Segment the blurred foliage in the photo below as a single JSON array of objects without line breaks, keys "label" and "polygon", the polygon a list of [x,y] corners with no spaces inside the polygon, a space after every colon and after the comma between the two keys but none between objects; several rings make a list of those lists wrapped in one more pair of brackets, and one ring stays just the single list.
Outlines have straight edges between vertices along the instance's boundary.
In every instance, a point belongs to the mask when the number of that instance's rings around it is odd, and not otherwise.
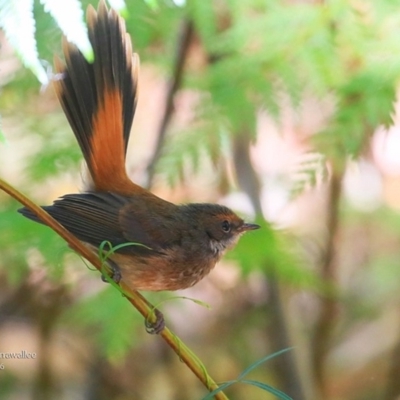
[{"label": "blurred foliage", "polygon": [[63,323],[70,324],[78,330],[83,329],[83,332],[87,331],[87,326],[92,327],[91,331],[99,349],[103,349],[107,357],[113,361],[120,361],[126,355],[127,349],[137,345],[137,337],[132,334],[138,326],[142,327],[142,318],[136,313],[132,312],[132,307],[123,296],[118,294],[114,288],[109,287],[92,296],[81,301],[66,311],[63,317]]},{"label": "blurred foliage", "polygon": [[[248,131],[256,141],[258,112],[266,112],[278,125],[282,123],[282,97],[297,111],[301,108],[304,97],[311,94],[319,101],[330,101],[334,106],[323,129],[311,138],[308,148],[319,157],[317,162],[304,161],[298,168],[302,178],[294,183],[293,194],[298,195],[321,180],[328,179],[326,161],[338,169],[344,169],[349,158],[357,158],[368,153],[369,140],[377,127],[390,125],[400,72],[400,7],[390,0],[350,2],[339,0],[320,2],[283,2],[272,0],[241,0],[217,1],[189,0],[177,3],[171,0],[126,0],[126,26],[143,63],[154,65],[168,78],[172,73],[182,20],[193,19],[196,30],[196,61],[188,62],[185,71],[183,88],[198,93],[193,119],[183,128],[172,126],[156,170],[159,179],[175,185],[200,172],[206,157],[221,176],[225,176],[224,165],[232,156],[232,144],[236,135]],[[39,142],[26,157],[22,180],[23,190],[28,193],[46,189],[46,184],[66,172],[79,170],[80,153],[60,109],[39,107],[39,83],[28,70],[21,68],[4,78],[0,99],[2,117],[19,122],[18,137],[27,140],[34,135]],[[45,65],[51,65],[53,54],[60,54],[61,31],[85,41],[81,13],[91,1],[66,0],[62,2],[38,1],[0,0],[0,24],[19,57],[44,82]],[[19,205],[0,196],[0,270],[4,279],[14,287],[27,278],[31,271],[30,253],[38,249],[51,279],[57,282],[65,279],[64,262],[68,248],[49,230],[24,219],[15,211]],[[140,342],[135,340],[139,319],[126,301],[112,290],[105,289],[89,295],[76,295],[76,301],[60,319],[60,324],[83,330],[96,339],[100,351],[113,360],[119,359]],[[301,246],[288,232],[278,231],[262,221],[263,229],[256,234],[243,237],[238,248],[228,256],[240,265],[245,279],[256,269],[266,276],[274,275],[297,289],[320,292],[325,286],[301,256]],[[355,320],[361,321],[378,312],[375,301],[398,290],[396,275],[397,258],[391,250],[386,256],[371,257],[365,265],[365,279],[354,282],[354,286],[370,283],[355,294],[344,294],[344,304],[353,304],[343,322],[342,331]],[[368,221],[369,228],[396,238],[400,233],[398,216],[386,209]],[[365,216],[341,208],[341,215],[350,227],[363,225]],[[13,139],[13,132],[3,125],[0,134],[0,153],[8,151],[1,137]],[[6,25],[11,15],[20,20],[18,25]],[[67,16],[65,9],[75,8],[73,19]],[[253,315],[248,315],[241,325],[251,322]],[[50,3],[54,6],[53,17],[49,14]],[[260,354],[249,351],[246,356]],[[19,30],[22,23],[27,30]],[[56,14],[66,18],[53,18]]]}]

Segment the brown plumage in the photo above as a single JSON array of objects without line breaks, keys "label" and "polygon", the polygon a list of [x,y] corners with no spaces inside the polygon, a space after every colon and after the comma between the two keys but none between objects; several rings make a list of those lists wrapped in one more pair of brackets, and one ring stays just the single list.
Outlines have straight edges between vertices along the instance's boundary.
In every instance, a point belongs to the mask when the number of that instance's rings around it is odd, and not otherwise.
[{"label": "brown plumage", "polygon": [[[228,208],[214,204],[198,204],[176,205],[162,199],[136,184],[128,178],[125,167],[125,156],[137,100],[137,90],[139,59],[133,52],[130,37],[126,32],[124,22],[114,10],[109,10],[101,0],[97,13],[90,5],[87,12],[89,36],[94,52],[94,64],[88,63],[77,48],[64,40],[63,45],[65,64],[55,58],[55,67],[59,77],[54,83],[55,90],[85,158],[92,181],[86,193],[68,194],[55,201],[53,205],[42,207],[66,228],[97,253],[100,244],[107,240],[114,246],[126,243],[133,244],[121,248],[109,257],[111,268],[129,285],[138,290],[173,290],[186,288],[194,284],[210,271],[226,250],[234,246],[242,233],[259,227],[254,224],[247,224]],[[25,216],[37,222],[42,222],[30,211],[23,207],[20,212]]]}]

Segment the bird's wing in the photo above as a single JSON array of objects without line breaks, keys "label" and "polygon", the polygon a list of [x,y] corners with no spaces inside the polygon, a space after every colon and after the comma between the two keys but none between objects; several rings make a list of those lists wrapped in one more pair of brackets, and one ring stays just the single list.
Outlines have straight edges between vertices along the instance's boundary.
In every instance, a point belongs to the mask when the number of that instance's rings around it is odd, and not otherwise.
[{"label": "bird's wing", "polygon": [[[93,192],[78,194],[68,194],[55,201],[53,205],[42,207],[47,212],[69,231],[82,241],[98,247],[105,241],[110,242],[113,247],[127,243],[136,243],[129,246],[123,247],[116,251],[120,253],[144,255],[162,251],[167,244],[167,235],[161,236],[159,232],[160,227],[156,217],[153,221],[146,210],[135,209],[135,203],[129,198],[108,192],[97,193]],[[19,210],[24,216],[41,223],[37,216],[25,207]],[[147,203],[142,199],[137,201],[138,205]]]}]

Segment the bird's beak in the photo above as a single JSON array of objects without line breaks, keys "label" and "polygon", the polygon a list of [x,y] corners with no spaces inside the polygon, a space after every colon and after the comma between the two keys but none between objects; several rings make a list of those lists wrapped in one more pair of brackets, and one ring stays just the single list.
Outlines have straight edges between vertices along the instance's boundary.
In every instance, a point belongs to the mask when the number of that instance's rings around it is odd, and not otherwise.
[{"label": "bird's beak", "polygon": [[246,232],[251,230],[255,230],[260,228],[261,227],[257,224],[244,223],[239,229],[239,232]]}]

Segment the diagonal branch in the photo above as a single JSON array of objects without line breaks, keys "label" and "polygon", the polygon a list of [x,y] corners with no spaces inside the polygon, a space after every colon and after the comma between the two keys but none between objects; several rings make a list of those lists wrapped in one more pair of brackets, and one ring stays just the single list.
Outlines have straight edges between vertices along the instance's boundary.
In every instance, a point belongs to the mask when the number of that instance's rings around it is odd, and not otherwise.
[{"label": "diagonal branch", "polygon": [[[0,178],[0,189],[7,193],[16,200],[36,214],[46,225],[52,229],[68,243],[71,248],[91,263],[102,273],[103,265],[99,258],[80,241],[40,207],[10,185]],[[199,360],[181,340],[166,327],[161,331],[160,335],[165,341],[175,352],[178,356],[180,360],[184,362],[210,392],[218,388],[217,384],[208,374],[205,368]],[[119,287],[128,300],[143,316],[145,320],[151,323],[156,323],[156,318],[155,307],[150,304],[140,293],[134,290],[121,281]],[[220,400],[229,400],[222,391],[215,395],[215,399]]]}]

